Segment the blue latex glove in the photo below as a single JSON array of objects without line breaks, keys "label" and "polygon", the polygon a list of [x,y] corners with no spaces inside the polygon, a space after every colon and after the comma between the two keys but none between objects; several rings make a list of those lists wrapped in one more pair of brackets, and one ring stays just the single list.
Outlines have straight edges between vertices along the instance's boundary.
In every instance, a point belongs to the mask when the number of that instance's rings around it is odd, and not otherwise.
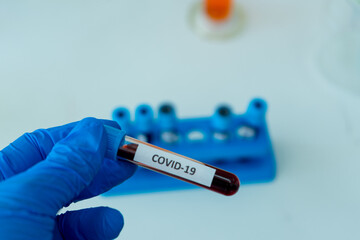
[{"label": "blue latex glove", "polygon": [[122,162],[104,158],[107,142],[104,124],[114,127],[120,128],[115,122],[88,118],[79,122],[45,130],[41,129],[34,132],[25,134],[0,152],[0,239],[37,239],[113,239],[117,237],[123,226],[123,217],[117,210],[105,207],[92,208],[69,212],[56,216],[57,212],[63,207],[71,203],[98,195],[129,178],[136,171],[136,166],[127,162]]}]

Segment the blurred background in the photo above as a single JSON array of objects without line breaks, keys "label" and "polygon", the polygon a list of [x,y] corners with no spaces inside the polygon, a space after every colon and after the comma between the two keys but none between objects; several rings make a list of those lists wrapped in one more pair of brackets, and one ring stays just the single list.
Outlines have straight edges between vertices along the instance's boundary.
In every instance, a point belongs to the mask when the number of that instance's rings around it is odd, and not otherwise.
[{"label": "blurred background", "polygon": [[103,205],[119,209],[124,214],[125,226],[119,239],[334,239],[359,239],[360,209],[360,97],[360,26],[360,4],[358,0],[308,0],[304,1],[284,0],[240,0],[234,2],[239,15],[232,33],[225,37],[213,37],[221,31],[195,21],[194,5],[203,3],[197,0],[151,0],[132,1],[128,0],[48,1],[0,1],[0,148],[5,147],[23,133],[79,120],[85,117],[110,118],[114,108],[121,105],[133,110],[139,103],[147,103],[155,107],[166,100],[174,103],[180,118],[212,115],[215,105],[226,102],[238,113],[244,112],[249,101],[254,97],[261,97],[267,100],[269,106],[267,118],[277,163],[277,177],[272,183],[244,185],[234,197],[226,197],[201,189],[109,197],[98,197],[72,205],[71,209]]}]

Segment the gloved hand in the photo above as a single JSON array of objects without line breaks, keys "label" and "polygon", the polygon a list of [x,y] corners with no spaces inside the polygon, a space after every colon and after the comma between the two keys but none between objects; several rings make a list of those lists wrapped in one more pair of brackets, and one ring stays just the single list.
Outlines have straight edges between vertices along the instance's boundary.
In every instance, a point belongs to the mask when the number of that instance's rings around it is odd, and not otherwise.
[{"label": "gloved hand", "polygon": [[120,128],[115,122],[88,118],[79,122],[45,130],[41,129],[34,132],[25,134],[0,152],[0,240],[15,239],[34,239],[38,240],[47,239],[113,239],[117,237],[123,226],[123,219],[121,213],[114,209],[103,207],[85,209],[78,211],[73,211],[57,216],[58,210],[71,203],[95,196],[106,191],[130,177],[136,169],[136,165],[126,162],[122,162],[104,158],[107,143],[104,125]]}]

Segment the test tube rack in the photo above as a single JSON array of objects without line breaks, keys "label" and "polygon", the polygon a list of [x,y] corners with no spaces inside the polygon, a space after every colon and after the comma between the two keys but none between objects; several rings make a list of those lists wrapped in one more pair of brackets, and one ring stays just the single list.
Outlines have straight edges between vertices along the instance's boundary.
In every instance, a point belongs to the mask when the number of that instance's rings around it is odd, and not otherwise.
[{"label": "test tube rack", "polygon": [[[255,98],[249,104],[245,113],[238,115],[234,114],[229,106],[225,105],[218,106],[212,116],[200,118],[177,119],[174,106],[168,103],[163,104],[159,107],[157,119],[154,118],[154,110],[148,105],[142,104],[136,108],[134,121],[131,120],[129,109],[122,107],[117,108],[113,111],[112,118],[125,130],[127,135],[183,155],[218,167],[236,174],[239,178],[242,184],[266,182],[273,180],[276,174],[276,163],[269,133],[266,122],[267,103],[263,99]],[[139,193],[174,190],[192,188],[197,186],[139,167],[134,176],[110,191],[105,195],[115,195]]]}]

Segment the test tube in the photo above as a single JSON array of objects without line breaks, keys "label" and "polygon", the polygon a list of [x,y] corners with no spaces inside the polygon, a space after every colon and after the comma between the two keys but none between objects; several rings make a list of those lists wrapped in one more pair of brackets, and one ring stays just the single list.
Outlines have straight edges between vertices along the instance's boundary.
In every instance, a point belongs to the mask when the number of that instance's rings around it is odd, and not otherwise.
[{"label": "test tube", "polygon": [[135,113],[135,125],[137,128],[137,132],[136,137],[144,141],[148,142],[152,142],[153,140],[153,135],[152,131],[153,127],[154,114],[152,109],[149,105],[145,104],[144,104],[137,106]]},{"label": "test tube", "polygon": [[267,104],[264,100],[259,98],[256,98],[251,101],[245,114],[246,118],[249,123],[250,124],[254,126],[261,126],[264,122],[267,109]]},{"label": "test tube", "polygon": [[214,130],[213,135],[214,139],[218,141],[224,141],[229,139],[230,133],[229,129],[231,125],[232,121],[232,116],[233,118],[232,112],[230,107],[226,105],[220,105],[216,110],[213,116],[212,117],[212,125]]},{"label": "test tube", "polygon": [[129,129],[131,121],[130,120],[130,113],[128,109],[123,107],[118,107],[113,111],[112,118],[113,119],[121,126],[121,128],[125,129]]},{"label": "test tube", "polygon": [[105,126],[108,134],[108,146],[107,157],[119,160],[125,160],[150,170],[170,176],[175,178],[213,191],[227,196],[231,196],[237,192],[240,186],[240,182],[236,175],[218,168],[195,160],[136,139],[127,136],[124,131]]},{"label": "test tube", "polygon": [[175,110],[172,104],[168,103],[165,103],[160,106],[158,114],[158,125],[160,129],[160,137],[162,141],[169,144],[173,144],[177,142],[179,140],[179,136],[176,129],[176,115]]}]

